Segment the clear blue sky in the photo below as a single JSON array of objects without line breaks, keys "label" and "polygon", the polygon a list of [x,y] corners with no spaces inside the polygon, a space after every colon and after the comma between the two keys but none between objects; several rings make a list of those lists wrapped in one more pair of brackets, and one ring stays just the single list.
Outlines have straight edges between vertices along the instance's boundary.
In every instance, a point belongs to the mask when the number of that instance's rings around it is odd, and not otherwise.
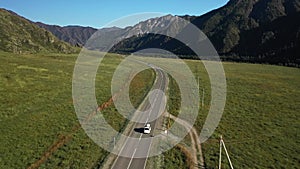
[{"label": "clear blue sky", "polygon": [[33,21],[39,21],[48,24],[53,24],[62,26],[71,25],[91,26],[92,27],[99,28],[118,18],[130,15],[130,14],[146,12],[156,12],[177,15],[183,15],[187,14],[192,15],[200,15],[224,5],[229,1],[227,0],[155,0],[85,0],[87,1],[81,0],[0,0],[0,7],[11,10]]}]

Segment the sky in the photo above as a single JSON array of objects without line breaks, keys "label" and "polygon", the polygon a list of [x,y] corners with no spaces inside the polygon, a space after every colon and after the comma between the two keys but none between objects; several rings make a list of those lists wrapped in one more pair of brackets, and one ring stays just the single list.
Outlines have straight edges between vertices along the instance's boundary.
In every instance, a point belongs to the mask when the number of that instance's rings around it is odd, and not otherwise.
[{"label": "sky", "polygon": [[[151,0],[98,0],[27,0],[0,0],[0,7],[11,10],[28,19],[37,22],[42,22],[47,24],[64,26],[71,25],[92,26],[90,27],[98,28],[107,27],[107,24],[122,17],[138,13],[155,12],[157,16],[161,16],[162,14],[183,15],[187,14],[190,15],[201,15],[212,10],[220,7],[226,4],[229,0]],[[126,23],[126,24],[110,25],[108,26],[117,26],[122,27],[129,26],[127,24],[134,24],[132,23]],[[140,18],[135,21],[131,21],[136,23],[142,20],[148,19],[146,14],[144,18]]]}]

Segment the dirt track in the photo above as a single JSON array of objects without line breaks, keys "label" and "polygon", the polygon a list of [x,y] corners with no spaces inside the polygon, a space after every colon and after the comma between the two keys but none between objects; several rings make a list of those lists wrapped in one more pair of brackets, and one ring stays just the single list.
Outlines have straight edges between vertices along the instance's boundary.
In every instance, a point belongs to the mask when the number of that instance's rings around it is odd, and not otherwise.
[{"label": "dirt track", "polygon": [[[66,135],[59,136],[58,140],[55,141],[43,154],[40,158],[40,159],[31,164],[27,169],[35,169],[37,168],[42,164],[56,151],[65,144],[69,142],[72,138],[74,133],[75,134],[81,127],[81,125],[77,123],[73,126],[71,131]],[[130,81],[128,80],[127,82],[119,92],[110,98],[109,99],[109,100],[103,103],[93,112],[92,112],[85,117],[84,123],[89,121],[92,117],[96,115],[97,112],[99,112],[112,105],[114,99],[120,94],[126,86],[128,86]],[[133,77],[133,73],[131,71],[130,77]]]},{"label": "dirt track", "polygon": [[[190,127],[191,129],[189,133],[189,134],[191,138],[191,144],[192,152],[186,151],[184,151],[185,154],[189,153],[188,157],[192,159],[189,160],[193,161],[194,165],[190,166],[190,168],[198,169],[198,166],[202,166],[200,167],[204,168],[204,160],[202,152],[202,150],[200,142],[199,143],[200,138],[195,128],[190,124],[182,119],[180,119],[167,112],[167,113],[164,114],[166,115],[164,116],[169,117],[186,128],[188,130]],[[198,152],[200,156],[199,162],[198,164],[197,152]]]},{"label": "dirt track", "polygon": [[[74,125],[70,133],[66,135],[59,136],[59,139],[51,145],[48,149],[40,158],[40,159],[35,162],[28,167],[27,169],[35,169],[39,167],[42,164],[58,149],[65,144],[69,142],[72,138],[74,133],[76,133],[81,127],[81,125],[79,124],[75,124],[77,125]],[[111,98],[106,102],[105,102],[100,106],[97,109],[97,111],[100,111],[106,108],[112,104],[113,102],[113,98]],[[95,111],[91,113],[86,117],[85,122],[88,122],[97,112]]]}]

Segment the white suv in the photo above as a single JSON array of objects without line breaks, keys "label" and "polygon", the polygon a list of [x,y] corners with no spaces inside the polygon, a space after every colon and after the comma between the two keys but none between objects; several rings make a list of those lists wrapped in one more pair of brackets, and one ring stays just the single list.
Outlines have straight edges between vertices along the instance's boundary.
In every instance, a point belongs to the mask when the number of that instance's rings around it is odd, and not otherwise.
[{"label": "white suv", "polygon": [[150,134],[151,130],[151,127],[149,123],[147,123],[144,128],[144,134]]}]

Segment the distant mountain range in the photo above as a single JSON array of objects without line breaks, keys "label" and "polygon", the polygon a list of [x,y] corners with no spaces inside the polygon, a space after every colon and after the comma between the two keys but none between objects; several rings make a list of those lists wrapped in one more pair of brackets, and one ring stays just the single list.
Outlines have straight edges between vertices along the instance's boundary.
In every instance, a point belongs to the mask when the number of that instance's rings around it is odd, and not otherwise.
[{"label": "distant mountain range", "polygon": [[40,28],[35,24],[11,11],[6,10],[0,8],[0,50],[8,52],[19,53],[25,53],[48,52],[55,52],[70,53],[77,52],[75,48],[69,44],[61,41],[50,32]]},{"label": "distant mountain range", "polygon": [[57,37],[61,40],[62,40],[71,44],[75,46],[83,46],[88,39],[98,30],[96,29],[91,27],[73,26],[68,26],[62,27],[55,25],[49,25],[39,22],[34,23],[36,24],[40,27],[45,29],[51,32]]},{"label": "distant mountain range", "polygon": [[[300,0],[230,0],[225,6],[207,13],[201,16],[179,16],[194,24],[206,34],[224,60],[244,61],[248,62],[267,63],[296,66],[300,65]],[[48,30],[49,37],[53,39],[53,37],[49,32],[53,34],[58,38],[75,46],[83,46],[92,35],[97,31],[98,44],[92,48],[99,50],[108,42],[114,42],[126,38],[111,48],[111,52],[128,53],[148,48],[161,48],[180,55],[187,58],[193,58],[193,52],[184,45],[169,37],[147,33],[152,32],[159,32],[175,34],[182,28],[175,26],[180,25],[181,20],[169,15],[157,18],[153,18],[125,28],[105,28],[98,30],[90,27],[72,26],[61,27],[54,25],[49,25],[41,23],[33,23],[23,18],[21,20],[25,20],[27,24],[34,24],[40,27],[39,31],[46,32],[44,29]],[[12,28],[5,28],[1,33],[2,39],[9,39]],[[33,35],[26,38],[28,40],[44,39],[39,33],[37,38]],[[3,50],[13,50],[12,45],[1,46]],[[4,20],[0,24],[4,27],[10,23]],[[19,31],[26,30],[22,24],[19,24]],[[139,34],[139,36],[131,36],[134,34]],[[0,13],[5,13],[3,8]],[[30,42],[21,42],[25,44]],[[56,39],[55,42],[60,43]],[[15,19],[18,16],[14,15]],[[38,27],[32,26],[36,29]],[[65,46],[69,45],[63,43]]]},{"label": "distant mountain range", "polygon": [[[300,65],[300,4],[299,0],[231,0],[224,6],[199,17],[187,16],[181,16],[190,21],[195,25],[201,29],[208,37],[214,45],[219,54],[222,55],[224,60],[246,61],[248,62],[267,63],[289,65],[291,66]],[[174,40],[169,38],[155,35],[145,35],[137,37],[132,37],[123,41],[114,47],[113,51],[122,52],[134,52],[138,50],[149,48],[155,48],[159,47],[178,54],[187,55],[194,55],[191,51]],[[142,27],[148,21],[146,21],[133,26],[137,28]]]}]

